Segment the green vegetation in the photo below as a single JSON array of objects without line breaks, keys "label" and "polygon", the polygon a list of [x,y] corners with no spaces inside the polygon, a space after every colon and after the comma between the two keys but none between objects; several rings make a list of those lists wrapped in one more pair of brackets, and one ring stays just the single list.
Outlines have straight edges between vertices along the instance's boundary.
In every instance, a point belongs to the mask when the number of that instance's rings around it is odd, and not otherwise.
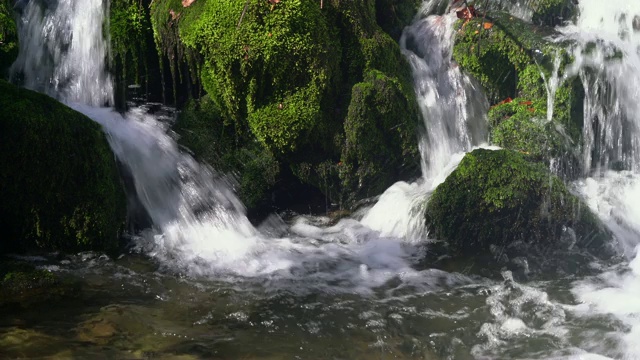
[{"label": "green vegetation", "polygon": [[569,78],[559,86],[554,95],[552,121],[548,121],[548,96],[547,81],[555,75],[561,78],[565,67],[571,60],[560,44],[552,43],[544,39],[549,32],[502,13],[492,13],[487,21],[493,25],[488,29],[484,29],[481,19],[475,19],[462,26],[456,38],[453,57],[463,69],[475,77],[484,87],[491,103],[499,103],[489,111],[490,127],[490,139],[494,144],[531,155],[530,160],[541,161],[562,157],[564,162],[577,163],[577,158],[573,149],[579,144],[582,130],[582,104],[584,97],[582,86],[578,78]]},{"label": "green vegetation", "polygon": [[125,217],[125,199],[114,157],[104,134],[98,124],[47,96],[16,87],[0,79],[0,151],[3,155],[0,159],[0,196],[3,200],[0,204],[0,227],[4,237],[0,244],[0,252],[31,250],[53,250],[72,251],[92,249],[109,251],[116,248]]},{"label": "green vegetation", "polygon": [[138,84],[148,66],[146,61],[147,51],[152,50],[147,48],[146,35],[150,30],[150,22],[143,3],[139,0],[113,0],[110,2],[109,21],[109,31],[111,42],[111,48],[116,66],[121,73],[119,75]]},{"label": "green vegetation", "polygon": [[5,0],[0,0],[0,78],[5,78],[8,67],[13,63],[18,54],[18,44],[16,24],[11,10],[10,2]]},{"label": "green vegetation", "polygon": [[493,246],[500,248],[508,247],[519,242],[536,245],[542,248],[554,249],[566,244],[560,242],[565,227],[570,227],[575,231],[578,247],[584,247],[597,253],[611,236],[582,202],[568,191],[564,184],[558,177],[551,175],[544,165],[528,161],[525,155],[509,150],[494,151],[479,149],[466,155],[455,171],[436,189],[427,205],[427,223],[435,238],[447,240],[452,252],[471,255],[481,252],[488,253]]},{"label": "green vegetation", "polygon": [[[281,179],[283,167],[303,182],[318,188],[334,201],[355,198],[364,181],[374,189],[383,189],[398,179],[393,176],[417,168],[418,157],[415,128],[419,118],[409,67],[396,43],[377,23],[377,11],[393,11],[392,18],[385,17],[389,29],[407,22],[417,6],[417,1],[405,1],[395,4],[370,0],[359,2],[327,0],[321,8],[319,3],[297,0],[290,0],[273,3],[261,0],[239,1],[197,1],[185,8],[179,0],[156,0],[151,5],[151,21],[158,53],[168,61],[175,84],[186,76],[201,84],[207,96],[200,103],[192,102],[176,124],[184,144],[217,168],[237,172],[241,179],[241,192],[252,195],[256,201]],[[353,138],[365,134],[360,130],[369,125],[377,127],[379,145],[389,157],[382,176],[373,176],[376,153],[356,149]],[[261,188],[249,184],[250,173],[268,175]],[[186,66],[188,74],[180,72]],[[375,109],[363,109],[371,104]]]},{"label": "green vegetation", "polygon": [[354,86],[345,124],[346,137],[342,155],[342,161],[339,171],[345,189],[349,189],[351,194],[359,198],[381,194],[388,185],[399,178],[398,170],[410,165],[404,163],[405,159],[411,159],[413,154],[410,153],[417,142],[415,129],[396,122],[398,118],[416,117],[414,104],[409,103],[400,83],[397,79],[388,77],[380,71],[371,70],[364,81]]}]

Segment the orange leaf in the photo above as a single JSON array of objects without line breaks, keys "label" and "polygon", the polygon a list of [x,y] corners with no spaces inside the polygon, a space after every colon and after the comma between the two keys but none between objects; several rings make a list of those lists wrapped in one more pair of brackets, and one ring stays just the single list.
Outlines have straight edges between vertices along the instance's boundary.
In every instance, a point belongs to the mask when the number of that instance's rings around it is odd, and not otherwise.
[{"label": "orange leaf", "polygon": [[528,105],[528,106],[532,105],[532,101],[523,101],[518,104],[520,105]]},{"label": "orange leaf", "polygon": [[491,29],[493,27],[493,23],[487,22],[486,21],[483,25],[484,29],[487,30]]}]

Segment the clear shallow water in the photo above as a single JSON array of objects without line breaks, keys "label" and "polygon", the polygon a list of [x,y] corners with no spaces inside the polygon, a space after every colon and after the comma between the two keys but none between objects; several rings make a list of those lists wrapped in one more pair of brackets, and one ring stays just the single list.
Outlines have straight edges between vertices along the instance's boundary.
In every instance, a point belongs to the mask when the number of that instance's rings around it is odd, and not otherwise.
[{"label": "clear shallow water", "polygon": [[[116,358],[327,359],[494,359],[599,358],[595,354],[617,359],[631,354],[637,320],[626,321],[619,318],[628,314],[616,311],[616,305],[631,302],[638,291],[621,288],[637,281],[637,273],[622,275],[619,289],[608,287],[624,270],[622,265],[592,279],[556,279],[552,281],[521,284],[509,280],[497,281],[425,268],[414,262],[415,277],[405,277],[402,272],[368,292],[320,290],[310,280],[273,277],[219,279],[209,277],[190,277],[168,270],[160,263],[135,255],[128,255],[114,261],[94,254],[82,254],[59,261],[38,261],[34,263],[82,284],[78,295],[60,303],[44,304],[29,311],[13,311],[0,317],[0,355],[7,357]],[[619,297],[609,308],[593,309],[590,303],[595,297]]]},{"label": "clear shallow water", "polygon": [[[25,85],[54,94],[103,125],[117,157],[132,173],[135,189],[155,226],[134,237],[132,253],[115,260],[89,253],[63,259],[36,261],[37,265],[80,283],[77,296],[59,303],[44,304],[30,310],[5,311],[0,318],[0,357],[114,358],[419,359],[640,359],[639,261],[636,256],[640,227],[637,127],[640,122],[633,97],[638,72],[637,37],[623,33],[631,29],[631,12],[640,13],[637,5],[620,1],[603,3],[598,0],[582,0],[583,12],[576,26],[564,29],[562,35],[576,42],[574,74],[580,74],[589,91],[585,121],[606,130],[593,134],[586,125],[584,153],[585,177],[572,185],[615,233],[627,259],[614,266],[592,263],[593,276],[557,277],[547,281],[517,283],[505,272],[501,281],[472,276],[461,263],[441,271],[427,260],[433,245],[424,226],[422,212],[430,191],[452,171],[465,153],[486,140],[485,114],[488,103],[473,81],[450,61],[454,17],[429,17],[413,24],[403,35],[403,50],[412,66],[417,97],[428,129],[420,144],[423,154],[423,177],[414,183],[397,183],[385,192],[373,207],[356,212],[352,218],[339,220],[308,216],[283,219],[275,215],[262,224],[251,224],[233,192],[233,180],[200,163],[181,151],[165,122],[136,108],[124,117],[107,108],[94,107],[110,100],[109,77],[94,76],[103,83],[88,81],[97,72],[105,74],[102,62],[107,49],[99,28],[91,30],[83,42],[72,43],[73,34],[98,21],[86,21],[101,14],[102,3],[94,1],[77,8],[74,1],[61,1],[71,12],[45,14],[50,28],[65,36],[41,36],[38,23],[20,33],[33,39],[23,51],[31,55],[45,48],[51,62],[41,64],[29,62],[37,57],[21,55],[24,66],[14,65],[24,76]],[[612,45],[622,50],[626,58],[604,64]],[[590,56],[581,50],[594,38],[605,39]],[[621,160],[628,168],[626,172],[607,172],[607,164]],[[526,2],[509,10],[527,19]],[[424,10],[442,7],[443,1],[425,1]],[[80,72],[67,71],[83,64],[94,64]]]}]

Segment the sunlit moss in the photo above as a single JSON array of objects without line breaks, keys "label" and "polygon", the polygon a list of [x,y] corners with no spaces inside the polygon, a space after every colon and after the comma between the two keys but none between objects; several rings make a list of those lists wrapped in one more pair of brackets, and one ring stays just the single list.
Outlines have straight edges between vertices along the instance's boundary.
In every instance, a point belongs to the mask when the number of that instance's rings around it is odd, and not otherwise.
[{"label": "sunlit moss", "polygon": [[434,192],[427,206],[427,225],[435,238],[447,240],[453,252],[472,255],[478,252],[488,252],[491,246],[507,247],[520,241],[526,244],[535,244],[545,249],[556,245],[567,226],[574,229],[578,246],[598,251],[606,242],[610,235],[585,205],[575,195],[571,194],[559,178],[551,174],[543,164],[530,162],[525,155],[515,151],[503,150],[494,151],[479,149],[468,153],[453,173]]}]

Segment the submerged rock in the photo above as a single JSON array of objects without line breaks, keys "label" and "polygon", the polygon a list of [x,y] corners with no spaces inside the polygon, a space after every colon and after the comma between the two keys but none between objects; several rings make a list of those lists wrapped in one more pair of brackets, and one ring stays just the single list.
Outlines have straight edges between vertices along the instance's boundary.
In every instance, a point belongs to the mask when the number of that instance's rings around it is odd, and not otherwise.
[{"label": "submerged rock", "polygon": [[37,269],[31,265],[10,260],[0,259],[0,307],[27,308],[45,303],[50,303],[74,297],[77,293],[78,288],[78,284],[63,279],[48,270],[41,269]]},{"label": "submerged rock", "polygon": [[523,154],[507,150],[490,150],[478,149],[466,155],[457,168],[442,184],[437,187],[427,205],[426,214],[427,226],[434,238],[446,241],[448,250],[453,257],[484,259],[491,261],[480,265],[489,268],[508,266],[526,273],[545,271],[561,271],[571,272],[587,264],[581,260],[595,256],[607,259],[615,254],[611,249],[612,235],[581,200],[571,193],[559,178],[550,174],[542,164],[529,162]]},{"label": "submerged rock", "polygon": [[113,154],[100,126],[81,114],[45,95],[17,87],[0,79],[0,184],[0,229],[3,235],[0,245],[0,253],[8,251],[47,250],[75,251],[82,250],[115,250],[126,218],[125,197]]}]

